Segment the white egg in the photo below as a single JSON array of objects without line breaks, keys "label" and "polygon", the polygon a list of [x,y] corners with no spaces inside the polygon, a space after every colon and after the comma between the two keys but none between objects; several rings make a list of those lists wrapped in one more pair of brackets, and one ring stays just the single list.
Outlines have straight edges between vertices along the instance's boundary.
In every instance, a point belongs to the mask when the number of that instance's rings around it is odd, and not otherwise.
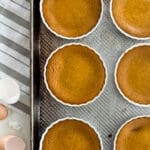
[{"label": "white egg", "polygon": [[8,78],[3,78],[5,79],[1,79],[0,82],[0,101],[5,103],[8,104],[12,104],[16,103],[19,99],[20,95],[20,89],[18,84],[14,79]]}]

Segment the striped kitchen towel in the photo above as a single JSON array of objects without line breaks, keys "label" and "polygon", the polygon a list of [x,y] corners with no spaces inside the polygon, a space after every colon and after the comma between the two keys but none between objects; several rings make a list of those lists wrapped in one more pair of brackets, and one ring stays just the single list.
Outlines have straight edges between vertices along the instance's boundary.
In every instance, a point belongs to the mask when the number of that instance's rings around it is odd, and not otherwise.
[{"label": "striped kitchen towel", "polygon": [[0,78],[11,77],[18,81],[19,84],[21,89],[21,96],[19,102],[14,105],[14,106],[28,114],[30,113],[30,98],[29,94],[30,88],[29,89],[30,83],[30,4],[29,0],[0,0]]}]

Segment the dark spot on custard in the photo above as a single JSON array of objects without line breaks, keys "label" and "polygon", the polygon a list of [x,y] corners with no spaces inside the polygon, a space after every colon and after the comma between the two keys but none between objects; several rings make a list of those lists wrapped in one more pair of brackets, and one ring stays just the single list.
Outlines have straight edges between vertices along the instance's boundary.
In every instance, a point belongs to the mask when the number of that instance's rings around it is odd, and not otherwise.
[{"label": "dark spot on custard", "polygon": [[143,127],[141,126],[139,127],[133,128],[132,131],[136,132],[141,130]]}]

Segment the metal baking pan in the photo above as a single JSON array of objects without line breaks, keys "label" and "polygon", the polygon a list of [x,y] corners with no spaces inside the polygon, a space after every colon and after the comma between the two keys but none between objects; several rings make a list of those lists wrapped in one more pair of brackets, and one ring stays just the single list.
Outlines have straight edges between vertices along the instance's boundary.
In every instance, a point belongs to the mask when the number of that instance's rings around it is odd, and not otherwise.
[{"label": "metal baking pan", "polygon": [[30,14],[31,22],[31,32],[30,30],[31,36],[31,40],[30,44],[31,48],[31,60],[30,62],[31,68],[30,72],[31,76],[30,75],[31,81],[31,120],[30,129],[31,127],[30,134],[30,140],[31,138],[30,145],[30,150],[38,150],[39,144],[39,135],[38,133],[39,129],[38,125],[39,127],[39,101],[40,99],[39,94],[40,76],[39,59],[39,55],[40,51],[39,44],[40,22],[39,4],[39,0],[31,0],[31,16]]},{"label": "metal baking pan", "polygon": [[[48,126],[57,120],[62,118],[69,117],[75,117],[89,122],[93,126],[94,126],[101,136],[104,150],[113,150],[113,143],[115,135],[120,126],[127,120],[133,117],[140,115],[150,115],[150,108],[139,107],[131,104],[124,99],[117,90],[114,79],[114,72],[116,63],[120,56],[123,52],[134,44],[146,42],[150,43],[150,40],[143,41],[141,40],[134,40],[127,37],[118,31],[114,25],[110,16],[109,8],[110,0],[104,0],[104,10],[101,22],[100,24],[94,32],[88,36],[79,40],[65,40],[57,37],[48,30],[41,21],[39,9],[39,0],[32,0],[31,3],[31,113],[31,150],[38,150],[39,146],[39,142],[42,134]],[[86,44],[90,46],[96,50],[102,57],[106,65],[107,69],[107,84],[103,92],[100,97],[98,97],[96,101],[86,106],[79,107],[77,108],[65,106],[54,100],[50,95],[45,86],[43,77],[43,73],[45,62],[49,55],[53,51],[60,46],[66,43],[70,43],[71,42],[76,42]]]}]

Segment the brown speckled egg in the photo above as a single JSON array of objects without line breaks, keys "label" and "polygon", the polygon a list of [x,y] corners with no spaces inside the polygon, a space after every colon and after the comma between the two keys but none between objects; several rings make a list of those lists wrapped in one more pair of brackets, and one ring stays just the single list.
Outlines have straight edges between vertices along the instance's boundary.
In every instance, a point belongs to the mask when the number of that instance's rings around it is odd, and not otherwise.
[{"label": "brown speckled egg", "polygon": [[0,105],[0,120],[4,120],[8,115],[8,109],[5,105],[1,104]]}]

